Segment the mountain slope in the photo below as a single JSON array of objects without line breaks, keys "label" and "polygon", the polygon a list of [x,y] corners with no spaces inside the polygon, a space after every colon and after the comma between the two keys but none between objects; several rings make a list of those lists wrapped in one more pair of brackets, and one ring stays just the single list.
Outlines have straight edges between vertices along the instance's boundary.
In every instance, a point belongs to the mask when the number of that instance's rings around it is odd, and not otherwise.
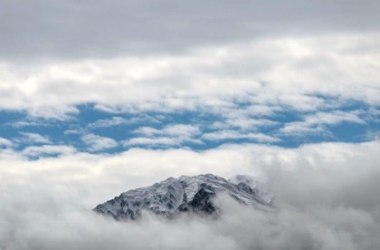
[{"label": "mountain slope", "polygon": [[158,214],[171,216],[183,212],[195,212],[211,214],[219,209],[213,205],[213,197],[220,192],[225,192],[242,204],[258,206],[262,205],[267,206],[271,205],[273,197],[266,191],[265,187],[252,177],[248,176],[239,175],[229,180],[210,174],[205,175],[191,176],[182,176],[178,178],[172,178],[172,177],[148,187],[134,189],[123,193],[115,198],[97,206],[94,210],[99,213],[111,216],[118,220],[129,219],[135,219],[141,216],[142,209]]}]

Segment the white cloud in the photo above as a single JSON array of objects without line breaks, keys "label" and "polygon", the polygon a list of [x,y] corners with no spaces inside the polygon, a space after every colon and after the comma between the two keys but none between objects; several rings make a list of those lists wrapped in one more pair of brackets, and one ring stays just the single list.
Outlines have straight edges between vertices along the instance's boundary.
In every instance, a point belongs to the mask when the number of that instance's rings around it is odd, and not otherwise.
[{"label": "white cloud", "polygon": [[267,143],[279,142],[279,139],[262,133],[247,133],[231,130],[221,130],[219,131],[204,133],[201,137],[206,140],[216,141],[232,139],[245,139],[254,140],[258,142]]},{"label": "white cloud", "polygon": [[380,140],[380,131],[377,131],[369,130],[366,134],[364,138],[365,139],[371,141],[376,140]]},{"label": "white cloud", "polygon": [[259,116],[257,117],[266,116],[270,116],[274,115],[277,112],[281,111],[283,109],[279,106],[275,106],[257,105],[251,105],[246,109],[247,113],[253,116]]},{"label": "white cloud", "polygon": [[27,147],[21,151],[22,156],[33,157],[43,157],[50,156],[55,157],[62,154],[65,155],[74,153],[76,150],[72,147],[64,145],[44,145],[40,146],[31,146]]},{"label": "white cloud", "polygon": [[[133,149],[114,155],[79,153],[70,147],[46,145],[39,147],[31,147],[27,150],[31,152],[31,148],[36,149],[40,152],[62,152],[62,156],[55,158],[42,158],[37,161],[26,161],[22,157],[10,160],[0,155],[0,170],[5,173],[20,172],[31,173],[38,170],[55,170],[44,172],[41,178],[56,174],[62,181],[71,180],[71,176],[75,171],[75,176],[80,176],[84,183],[95,185],[103,185],[101,189],[111,195],[128,188],[151,183],[170,176],[191,175],[210,172],[227,178],[236,174],[249,174],[269,179],[282,177],[272,175],[272,170],[280,170],[287,174],[287,178],[292,178],[292,173],[304,174],[315,171],[321,175],[319,181],[342,181],[354,181],[357,176],[364,176],[369,172],[378,170],[377,164],[379,155],[380,141],[359,144],[339,143],[329,143],[313,144],[294,149],[287,149],[276,147],[251,144],[239,145],[227,145],[205,151],[197,152],[186,149],[169,149],[163,150]],[[108,192],[107,187],[112,180],[120,186]],[[106,198],[95,195],[93,203]],[[305,183],[304,189],[298,191],[307,194],[307,186]],[[310,179],[315,175],[310,174]]]},{"label": "white cloud", "polygon": [[88,125],[89,128],[102,128],[116,126],[124,125],[128,123],[128,120],[122,117],[121,117],[116,116],[109,119],[102,119],[98,120],[95,122]]},{"label": "white cloud", "polygon": [[118,143],[113,139],[108,137],[104,137],[94,134],[86,134],[81,137],[81,138],[84,143],[87,144],[89,150],[92,151],[99,151],[114,148],[118,146]]},{"label": "white cloud", "polygon": [[309,124],[305,122],[293,122],[286,124],[284,127],[279,130],[280,133],[285,135],[298,136],[302,137],[303,136],[315,134],[327,135],[331,136],[331,133],[327,130],[320,124]]},{"label": "white cloud", "polygon": [[23,137],[18,139],[23,143],[36,144],[50,144],[52,143],[49,137],[47,136],[42,135],[37,133],[22,132],[20,133]]},{"label": "white cloud", "polygon": [[86,129],[83,128],[79,126],[73,126],[71,127],[63,132],[65,133],[63,134],[68,135],[72,134],[77,135],[86,133]]},{"label": "white cloud", "polygon": [[169,125],[165,127],[162,131],[165,134],[182,137],[190,137],[199,133],[200,132],[198,127],[193,125],[179,124],[175,124],[173,125]]},{"label": "white cloud", "polygon": [[161,131],[159,129],[151,127],[148,127],[144,126],[146,127],[141,127],[135,130],[134,133],[137,134],[138,134],[150,137],[151,136],[153,136],[161,134]]},{"label": "white cloud", "polygon": [[379,40],[377,35],[338,35],[332,36],[324,36],[266,39],[249,42],[195,49],[182,54],[104,59],[93,59],[43,63],[28,65],[5,63],[0,64],[1,71],[7,73],[0,75],[0,108],[5,109],[27,110],[32,115],[47,116],[64,119],[69,114],[78,112],[74,105],[92,103],[112,109],[141,110],[158,110],[165,111],[202,108],[216,111],[220,108],[228,106],[241,99],[262,107],[269,106],[281,106],[303,111],[315,111],[325,106],[327,101],[314,95],[325,95],[339,97],[341,101],[357,100],[372,105],[380,104],[378,85],[380,81],[378,70],[380,66],[376,48],[363,46]]},{"label": "white cloud", "polygon": [[[128,247],[134,249],[180,249],[278,249],[285,247],[292,249],[307,249],[314,246],[322,250],[332,250],[337,248],[370,250],[377,249],[380,245],[377,235],[380,231],[379,214],[380,199],[378,195],[380,170],[378,166],[380,141],[359,144],[329,143],[309,145],[293,149],[253,145],[231,145],[201,152],[181,149],[158,150],[134,149],[115,155],[98,155],[72,151],[55,158],[41,158],[31,162],[21,156],[11,158],[0,155],[0,199],[4,202],[0,209],[0,247],[19,250],[30,249],[101,249],[108,248],[121,249]],[[217,201],[223,209],[223,216],[217,220],[186,218],[168,221],[149,218],[138,223],[119,223],[105,219],[89,211],[94,206],[128,189],[152,184],[169,176],[190,175],[208,172],[214,173],[228,178],[236,173],[256,175],[266,179],[276,196],[276,205],[280,208],[275,212],[265,212],[244,207],[220,196]]]},{"label": "white cloud", "polygon": [[324,112],[320,112],[312,115],[306,116],[305,121],[310,124],[336,124],[344,122],[355,123],[363,124],[366,122],[360,118],[359,114],[350,112],[334,111],[336,112],[330,112],[328,113]]},{"label": "white cloud", "polygon": [[47,122],[49,120],[39,120],[28,117],[25,120],[13,122],[12,123],[8,123],[9,126],[16,128],[32,127],[36,127],[38,126],[40,127],[51,126],[51,124]]},{"label": "white cloud", "polygon": [[147,137],[137,137],[127,140],[126,139],[123,143],[124,146],[172,146],[179,146],[184,141],[179,140],[175,138],[165,137],[155,137],[151,138]]},{"label": "white cloud", "polygon": [[14,143],[8,139],[1,137],[0,138],[0,147],[7,147],[5,148],[11,147],[15,144]]},{"label": "white cloud", "polygon": [[148,145],[155,146],[153,145],[174,146],[178,146],[182,144],[187,142],[196,143],[203,143],[198,139],[194,137],[200,134],[199,127],[195,125],[177,124],[173,124],[165,126],[161,129],[150,127],[141,127],[132,132],[141,136],[126,140],[122,143],[126,146],[143,145]]},{"label": "white cloud", "polygon": [[248,99],[243,101],[249,102],[245,104],[234,103],[230,103],[224,104],[218,107],[213,107],[206,111],[212,114],[217,114],[221,119],[213,123],[210,127],[217,129],[240,129],[248,131],[256,130],[261,127],[267,127],[275,125],[276,121],[271,120],[266,117],[274,116],[276,111],[281,112],[283,108],[281,106],[265,105],[258,105],[251,103],[251,97],[247,97]]},{"label": "white cloud", "polygon": [[282,128],[280,129],[280,133],[289,135],[302,136],[306,134],[321,133],[321,134],[329,132],[323,127],[326,125],[334,125],[346,122],[349,123],[365,124],[366,122],[361,118],[357,112],[351,112],[334,111],[330,112],[320,112],[313,114],[305,116],[303,121],[292,122],[288,123]]}]

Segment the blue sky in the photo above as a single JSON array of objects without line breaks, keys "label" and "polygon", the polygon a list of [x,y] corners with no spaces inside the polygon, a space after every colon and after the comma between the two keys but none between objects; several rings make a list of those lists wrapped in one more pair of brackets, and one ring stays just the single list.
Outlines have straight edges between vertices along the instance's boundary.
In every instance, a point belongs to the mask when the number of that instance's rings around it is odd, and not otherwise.
[{"label": "blue sky", "polygon": [[[58,51],[50,56],[37,58],[32,54],[25,54],[25,60],[3,58],[0,62],[0,112],[0,126],[1,150],[18,152],[30,158],[61,155],[61,151],[118,154],[133,148],[158,149],[182,148],[199,151],[217,148],[223,145],[243,145],[247,144],[277,146],[285,148],[296,148],[306,144],[329,142],[359,143],[378,140],[380,128],[380,74],[380,57],[378,45],[379,35],[375,32],[346,32],[342,26],[339,32],[282,35],[244,38],[238,41],[216,39],[213,44],[206,41],[194,43],[192,47],[182,50],[159,49],[152,51],[146,47],[146,53],[122,51],[116,55],[111,53],[93,56],[64,57]],[[190,46],[184,41],[183,47]]]},{"label": "blue sky", "polygon": [[[377,139],[380,133],[380,111],[378,107],[355,101],[323,96],[315,96],[327,107],[322,109],[301,111],[293,108],[279,105],[275,106],[265,106],[249,102],[235,102],[232,107],[216,110],[203,108],[176,110],[167,112],[161,111],[136,111],[108,110],[102,109],[93,104],[84,104],[75,107],[76,112],[68,114],[64,119],[31,116],[28,112],[2,110],[1,115],[0,136],[3,142],[2,147],[9,147],[19,151],[26,150],[31,147],[42,147],[46,145],[53,145],[70,146],[79,151],[94,153],[119,153],[134,147],[154,149],[187,148],[198,151],[216,148],[224,144],[261,144],[278,146],[287,148],[298,147],[305,144],[325,142],[347,142],[358,143]],[[60,152],[51,152],[55,155]]]}]

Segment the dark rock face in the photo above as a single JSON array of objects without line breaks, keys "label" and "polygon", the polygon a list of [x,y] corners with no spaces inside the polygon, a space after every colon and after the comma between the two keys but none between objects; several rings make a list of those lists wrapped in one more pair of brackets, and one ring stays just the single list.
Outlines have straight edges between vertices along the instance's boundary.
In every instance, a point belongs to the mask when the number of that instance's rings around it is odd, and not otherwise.
[{"label": "dark rock face", "polygon": [[245,176],[238,176],[228,181],[223,178],[209,174],[205,175],[193,176],[183,176],[177,179],[171,178],[148,187],[135,189],[125,192],[111,200],[97,206],[94,211],[102,214],[111,216],[117,220],[136,219],[140,217],[143,210],[149,211],[155,214],[165,215],[170,217],[179,213],[192,212],[202,214],[212,214],[219,210],[213,203],[213,199],[219,192],[225,192],[239,202],[247,205],[262,206],[270,206],[272,201],[272,196],[264,190],[264,186],[251,177]]},{"label": "dark rock face", "polygon": [[211,198],[215,196],[216,193],[211,191],[206,191],[206,189],[202,188],[195,194],[194,198],[190,203],[190,207],[195,211],[199,211],[212,214],[211,213],[215,212],[216,209],[212,203]]}]

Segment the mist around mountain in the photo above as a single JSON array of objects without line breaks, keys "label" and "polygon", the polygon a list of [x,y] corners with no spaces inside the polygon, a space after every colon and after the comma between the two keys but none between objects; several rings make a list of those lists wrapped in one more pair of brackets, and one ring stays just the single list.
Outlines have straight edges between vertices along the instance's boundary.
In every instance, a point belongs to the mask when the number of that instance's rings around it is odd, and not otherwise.
[{"label": "mist around mountain", "polygon": [[94,211],[105,215],[109,215],[118,220],[139,219],[143,212],[147,211],[157,215],[163,215],[167,217],[173,217],[181,213],[186,213],[190,212],[204,215],[208,215],[222,213],[221,209],[215,205],[213,201],[218,194],[224,193],[234,199],[235,201],[245,205],[263,209],[271,207],[273,200],[273,196],[262,183],[250,176],[238,175],[228,180],[212,174],[204,174],[206,175],[188,176],[182,176],[178,178],[171,177],[163,181],[148,187],[133,189],[123,193],[115,198],[97,206]]},{"label": "mist around mountain", "polygon": [[[289,249],[296,250],[372,250],[380,248],[380,211],[378,154],[379,142],[356,144],[325,144],[311,145],[296,149],[284,149],[265,147],[253,147],[248,151],[246,146],[225,148],[203,152],[191,152],[180,150],[168,150],[164,152],[148,151],[132,151],[125,155],[112,156],[80,154],[65,155],[56,159],[48,158],[25,162],[23,158],[8,157],[1,166],[18,166],[13,168],[0,167],[0,250],[17,250],[102,250],[106,249],[167,250],[250,250],[254,249],[273,250]],[[226,192],[218,193],[212,201],[222,212],[214,216],[200,216],[195,213],[181,213],[171,219],[148,212],[143,212],[140,220],[118,221],[111,216],[103,216],[91,210],[98,204],[122,192],[164,180],[169,176],[191,175],[195,173],[209,172],[227,178],[237,173],[260,173],[275,197],[274,204],[275,208],[269,211],[238,202]],[[168,158],[173,165],[167,164]]]}]

